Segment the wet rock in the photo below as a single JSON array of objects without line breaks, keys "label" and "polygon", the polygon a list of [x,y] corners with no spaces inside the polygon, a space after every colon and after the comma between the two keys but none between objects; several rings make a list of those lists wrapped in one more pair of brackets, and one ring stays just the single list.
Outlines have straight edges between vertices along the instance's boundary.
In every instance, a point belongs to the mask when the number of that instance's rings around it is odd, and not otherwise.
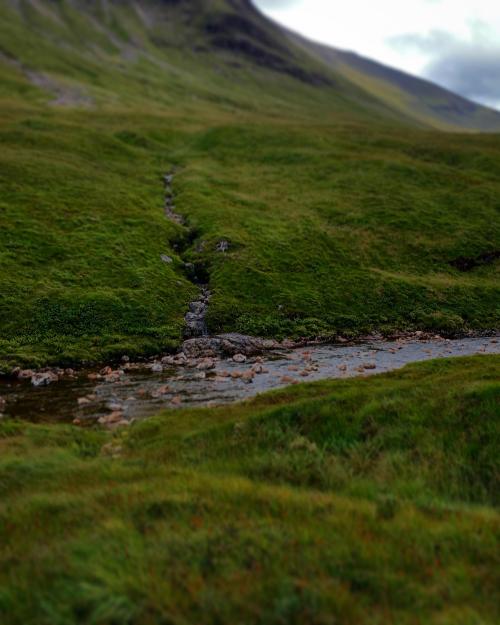
[{"label": "wet rock", "polygon": [[150,368],[152,373],[161,373],[163,372],[163,368],[162,364],[158,363],[153,363]]},{"label": "wet rock", "polygon": [[251,370],[244,372],[241,376],[241,378],[244,382],[248,384],[253,383],[253,378],[255,377],[255,373]]},{"label": "wet rock", "polygon": [[281,345],[276,341],[264,340],[259,338],[243,335],[236,333],[228,333],[209,337],[205,337],[193,338],[185,341],[182,348],[185,353],[190,357],[194,358],[201,357],[227,356],[231,357],[237,354],[242,354],[248,357],[261,354],[271,349],[278,349]]},{"label": "wet rock", "polygon": [[258,363],[254,365],[253,365],[252,369],[255,374],[261,374],[264,372],[264,368],[262,364]]},{"label": "wet rock", "polygon": [[232,359],[235,363],[239,363],[240,364],[246,362],[247,358],[244,354],[238,353],[239,354],[235,354]]},{"label": "wet rock", "polygon": [[50,371],[49,372],[39,373],[34,374],[31,378],[31,382],[33,386],[37,387],[42,386],[46,386],[50,384],[58,381],[59,379],[58,375]]},{"label": "wet rock", "polygon": [[204,358],[197,364],[196,368],[203,371],[214,369],[216,366],[215,360],[213,358],[207,357],[205,358]]},{"label": "wet rock", "polygon": [[199,371],[193,375],[193,379],[198,380],[204,380],[206,377],[206,373],[203,371]]}]

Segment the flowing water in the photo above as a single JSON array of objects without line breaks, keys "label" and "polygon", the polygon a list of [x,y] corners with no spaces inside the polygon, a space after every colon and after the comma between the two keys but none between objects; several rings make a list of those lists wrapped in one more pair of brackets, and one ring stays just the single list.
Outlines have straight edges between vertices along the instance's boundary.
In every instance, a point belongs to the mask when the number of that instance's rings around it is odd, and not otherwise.
[{"label": "flowing water", "polygon": [[168,366],[160,372],[154,372],[145,366],[132,367],[110,381],[88,379],[89,371],[80,371],[74,379],[67,379],[42,387],[33,387],[27,382],[0,380],[0,394],[6,401],[3,418],[14,417],[31,421],[70,422],[77,418],[83,423],[108,415],[112,411],[122,411],[125,420],[141,419],[153,415],[166,408],[222,404],[245,399],[262,392],[295,383],[331,378],[345,378],[379,373],[397,369],[409,363],[435,358],[481,354],[500,354],[500,342],[498,338],[467,338],[459,340],[417,340],[375,341],[361,344],[323,345],[269,354],[261,359],[263,372],[256,374],[250,383],[236,376],[260,367],[255,358],[250,358],[244,363],[237,363],[231,360],[217,360],[215,369],[204,372],[194,368]]}]

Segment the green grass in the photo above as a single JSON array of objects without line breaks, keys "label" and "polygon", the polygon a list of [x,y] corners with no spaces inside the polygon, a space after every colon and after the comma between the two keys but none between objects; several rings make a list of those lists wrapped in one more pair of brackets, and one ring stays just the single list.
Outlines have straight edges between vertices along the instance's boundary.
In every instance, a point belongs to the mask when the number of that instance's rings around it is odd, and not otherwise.
[{"label": "green grass", "polygon": [[[215,54],[198,28],[204,17],[179,27],[179,7],[162,8],[171,16],[157,28],[149,26],[127,5],[112,5],[111,13],[102,12],[97,5],[77,10],[68,2],[44,4],[45,13],[23,0],[18,11],[6,4],[0,7],[0,371],[17,364],[69,363],[156,352],[177,346],[182,339],[183,316],[196,289],[186,278],[175,244],[188,232],[164,219],[162,175],[176,165],[176,209],[187,217],[196,237],[184,257],[207,267],[213,293],[207,321],[212,332],[235,330],[278,338],[419,329],[449,332],[500,327],[499,262],[462,274],[448,263],[460,256],[473,257],[500,249],[500,146],[497,136],[447,134],[415,129],[406,120],[337,75],[333,86],[314,87],[280,73],[268,71],[238,57],[238,68],[225,63],[231,56]],[[55,95],[30,83],[28,71],[49,75],[63,93],[82,93],[87,99],[80,107],[51,105]],[[297,54],[295,61],[314,71],[330,71]],[[214,252],[221,237],[232,245],[225,256]],[[160,262],[161,253],[174,257],[172,266]],[[144,11],[160,11],[144,0]]]},{"label": "green grass", "polygon": [[246,403],[217,408],[168,412],[111,436],[103,431],[2,421],[0,425],[0,617],[5,625],[196,623],[421,624],[486,625],[498,623],[499,455],[499,356],[433,361],[408,367],[396,373],[349,381],[326,381],[273,392]]}]

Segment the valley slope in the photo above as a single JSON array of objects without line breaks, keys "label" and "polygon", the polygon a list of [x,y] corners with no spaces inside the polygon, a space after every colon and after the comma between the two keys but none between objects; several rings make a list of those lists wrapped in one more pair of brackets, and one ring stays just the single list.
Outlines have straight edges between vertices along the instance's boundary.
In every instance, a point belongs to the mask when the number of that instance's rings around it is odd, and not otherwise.
[{"label": "valley slope", "polygon": [[[258,13],[248,1],[225,0],[106,2],[4,0],[0,5],[0,265],[0,361],[5,369],[15,364],[65,363],[155,352],[177,346],[182,339],[185,311],[197,294],[184,265],[192,262],[208,279],[212,293],[207,320],[211,333],[232,330],[273,337],[354,334],[375,330],[429,329],[442,332],[498,328],[500,315],[498,282],[500,155],[498,134],[436,132],[435,126],[457,130],[457,117],[433,110],[420,92],[409,103],[393,97],[374,80],[367,81],[343,58],[334,62],[317,46],[299,41]],[[497,113],[465,106],[459,125],[466,130],[500,128]],[[164,214],[164,174],[173,169],[176,210],[186,218],[187,227],[169,221]],[[220,240],[230,243],[226,253],[217,250]]]}]

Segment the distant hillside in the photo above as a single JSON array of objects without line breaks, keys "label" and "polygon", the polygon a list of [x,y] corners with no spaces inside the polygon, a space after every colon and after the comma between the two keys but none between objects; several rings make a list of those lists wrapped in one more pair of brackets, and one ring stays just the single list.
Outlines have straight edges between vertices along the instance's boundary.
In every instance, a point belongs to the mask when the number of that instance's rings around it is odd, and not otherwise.
[{"label": "distant hillside", "polygon": [[293,33],[288,33],[290,40],[308,51],[317,58],[326,62],[330,68],[375,97],[386,103],[390,106],[423,123],[444,130],[474,130],[490,132],[498,132],[500,128],[500,113],[451,92],[430,82],[410,75],[350,52],[339,50],[309,41]]}]

